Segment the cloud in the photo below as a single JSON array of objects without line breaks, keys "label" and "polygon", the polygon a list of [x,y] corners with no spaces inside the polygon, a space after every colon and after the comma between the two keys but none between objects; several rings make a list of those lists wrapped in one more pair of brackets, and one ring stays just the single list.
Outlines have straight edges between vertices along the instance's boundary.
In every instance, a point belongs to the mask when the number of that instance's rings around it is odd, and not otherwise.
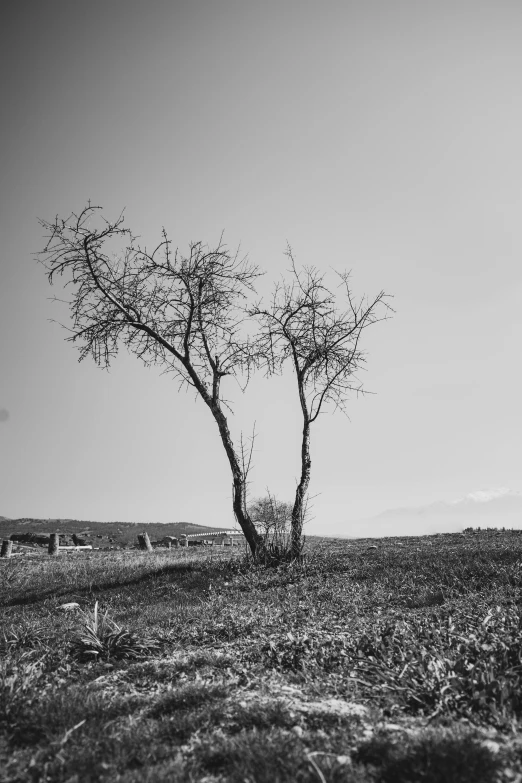
[{"label": "cloud", "polygon": [[7,409],[0,409],[0,423],[2,423],[8,420],[10,415]]}]

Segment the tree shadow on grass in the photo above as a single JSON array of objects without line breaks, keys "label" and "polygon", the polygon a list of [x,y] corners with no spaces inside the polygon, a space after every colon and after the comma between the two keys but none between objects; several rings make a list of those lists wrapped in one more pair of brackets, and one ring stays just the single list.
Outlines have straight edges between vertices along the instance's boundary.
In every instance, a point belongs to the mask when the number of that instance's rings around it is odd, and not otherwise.
[{"label": "tree shadow on grass", "polygon": [[53,598],[57,599],[66,597],[72,594],[76,597],[88,596],[98,593],[116,590],[126,587],[134,587],[152,582],[159,577],[165,576],[178,577],[185,590],[193,590],[197,592],[205,592],[208,588],[211,578],[211,574],[203,573],[199,563],[173,563],[148,572],[125,578],[120,578],[92,583],[83,587],[72,586],[64,587],[60,585],[44,590],[36,591],[2,601],[0,605],[4,607],[25,606],[33,604],[39,604]]}]

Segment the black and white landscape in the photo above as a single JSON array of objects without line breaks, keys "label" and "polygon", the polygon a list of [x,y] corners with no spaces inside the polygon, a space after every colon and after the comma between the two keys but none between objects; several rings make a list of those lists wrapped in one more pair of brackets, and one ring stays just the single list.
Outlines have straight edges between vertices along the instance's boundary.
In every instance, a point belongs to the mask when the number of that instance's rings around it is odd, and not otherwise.
[{"label": "black and white landscape", "polygon": [[0,21],[0,783],[522,783],[522,357],[522,1],[513,0],[6,0]]}]

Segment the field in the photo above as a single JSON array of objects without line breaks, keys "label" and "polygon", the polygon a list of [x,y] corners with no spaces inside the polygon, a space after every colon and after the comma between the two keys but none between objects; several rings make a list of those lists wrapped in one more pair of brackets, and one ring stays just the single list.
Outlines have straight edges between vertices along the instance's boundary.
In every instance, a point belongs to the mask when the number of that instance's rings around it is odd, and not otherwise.
[{"label": "field", "polygon": [[42,554],[0,560],[1,645],[0,692],[0,783],[51,781],[175,781],[262,783],[293,781],[300,783],[484,783],[491,781],[522,782],[522,736],[518,730],[522,711],[522,533],[484,531],[418,538],[363,540],[309,539],[303,564],[254,569],[237,550],[74,553],[52,558]]},{"label": "field", "polygon": [[85,539],[85,543],[102,548],[109,548],[110,544],[117,546],[135,546],[137,541],[137,535],[145,531],[149,534],[150,540],[162,540],[164,536],[169,535],[178,537],[183,534],[214,533],[218,528],[198,525],[184,522],[169,523],[149,523],[145,525],[141,523],[111,522],[107,523],[92,521],[65,519],[38,519],[26,518],[11,520],[0,516],[0,538],[10,538],[11,534],[34,533],[48,537],[52,533],[58,533],[68,539],[67,543],[72,544],[72,535],[75,534]]}]

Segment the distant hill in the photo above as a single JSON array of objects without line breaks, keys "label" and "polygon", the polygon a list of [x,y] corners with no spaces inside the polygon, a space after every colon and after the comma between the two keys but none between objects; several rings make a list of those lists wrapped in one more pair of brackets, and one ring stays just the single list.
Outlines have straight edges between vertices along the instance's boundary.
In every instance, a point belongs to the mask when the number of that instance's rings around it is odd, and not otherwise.
[{"label": "distant hill", "polygon": [[146,531],[151,540],[159,540],[168,535],[178,537],[183,534],[212,533],[221,528],[199,525],[187,522],[165,523],[100,522],[68,519],[37,519],[31,518],[9,519],[5,517],[0,517],[0,538],[9,538],[11,534],[22,533],[37,533],[41,535],[48,535],[55,532],[71,537],[73,533],[91,543],[97,546],[107,546],[111,544],[136,544],[137,534]]},{"label": "distant hill", "polygon": [[416,536],[460,532],[469,527],[522,529],[522,492],[504,488],[473,492],[461,498],[451,501],[438,501],[424,506],[389,509],[372,518],[351,523],[346,523],[343,527],[343,534],[350,537]]},{"label": "distant hill", "polygon": [[468,517],[490,519],[507,516],[520,516],[522,521],[522,493],[504,488],[490,490],[484,490],[471,493],[462,498],[451,501],[438,501],[425,506],[405,508],[391,509],[381,513],[373,519],[418,518],[436,517],[448,519],[452,518],[461,519],[465,521]]}]

